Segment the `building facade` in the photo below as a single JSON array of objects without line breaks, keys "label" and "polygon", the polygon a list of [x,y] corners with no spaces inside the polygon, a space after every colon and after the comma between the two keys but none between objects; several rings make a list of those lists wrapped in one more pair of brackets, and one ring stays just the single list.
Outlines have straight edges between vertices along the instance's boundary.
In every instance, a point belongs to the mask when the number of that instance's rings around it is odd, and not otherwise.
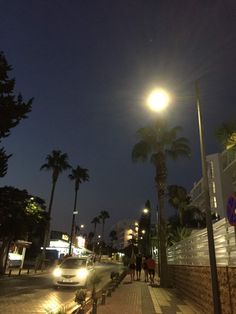
[{"label": "building facade", "polygon": [[123,249],[129,245],[131,241],[135,241],[138,236],[138,230],[136,230],[138,227],[138,222],[137,222],[134,220],[121,220],[123,221],[119,221],[114,227],[115,232],[116,230],[117,236],[117,243],[116,245],[118,250],[122,250]]},{"label": "building facade", "polygon": [[[226,216],[226,206],[228,197],[233,194],[236,190],[236,151],[231,149],[227,151],[226,150],[221,153],[211,154],[206,157],[207,161],[207,172],[208,176],[209,186],[210,203],[212,212],[218,215],[222,218]],[[190,192],[191,200],[192,200],[191,204],[196,206],[203,210],[204,210],[204,203],[203,182],[202,178],[197,182],[195,182],[193,187]]]}]

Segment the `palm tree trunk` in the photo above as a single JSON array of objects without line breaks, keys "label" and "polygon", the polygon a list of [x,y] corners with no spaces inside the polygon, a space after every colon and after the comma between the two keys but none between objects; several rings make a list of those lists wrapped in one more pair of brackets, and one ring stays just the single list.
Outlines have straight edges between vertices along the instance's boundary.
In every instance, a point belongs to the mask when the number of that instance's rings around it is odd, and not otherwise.
[{"label": "palm tree trunk", "polygon": [[167,258],[166,245],[166,224],[164,216],[165,199],[166,183],[166,177],[167,175],[165,162],[164,158],[161,158],[156,168],[156,176],[155,180],[157,185],[158,203],[158,207],[159,211],[158,220],[159,226],[158,224],[159,235],[160,257],[160,283],[161,287],[168,287],[169,285],[168,270]]},{"label": "palm tree trunk", "polygon": [[[46,248],[49,244],[50,240],[50,232],[51,214],[53,201],[56,184],[56,181],[53,181],[52,186],[51,194],[50,196],[50,200],[49,204],[48,211],[49,220],[46,225],[44,235],[43,247],[42,256],[42,261],[44,264],[44,262],[46,255]],[[43,266],[42,264],[41,267]]]},{"label": "palm tree trunk", "polygon": [[72,245],[74,237],[75,223],[75,216],[77,216],[73,213],[76,211],[77,205],[77,199],[78,189],[76,189],[75,192],[74,206],[72,219],[71,232],[70,241],[69,250],[69,254],[71,254],[72,250]]},{"label": "palm tree trunk", "polygon": [[96,237],[96,228],[97,224],[95,222],[94,224],[94,236],[93,247],[93,251],[95,254],[95,243],[96,239],[95,241]]},{"label": "palm tree trunk", "polygon": [[104,229],[105,221],[103,221],[102,224],[102,241],[104,241]]},{"label": "palm tree trunk", "polygon": [[102,223],[102,235],[101,240],[103,241],[100,241],[100,248],[99,253],[101,259],[102,251],[102,246],[104,242],[104,230],[105,220],[103,220]]}]

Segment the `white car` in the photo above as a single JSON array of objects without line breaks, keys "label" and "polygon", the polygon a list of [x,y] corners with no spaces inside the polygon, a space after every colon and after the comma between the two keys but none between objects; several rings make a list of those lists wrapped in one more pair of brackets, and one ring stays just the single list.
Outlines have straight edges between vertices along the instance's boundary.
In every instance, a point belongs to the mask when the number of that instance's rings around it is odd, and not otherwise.
[{"label": "white car", "polygon": [[88,280],[89,277],[94,270],[93,260],[92,258],[84,257],[86,258],[80,257],[68,257],[59,265],[54,269],[53,273],[54,281],[53,279],[54,287],[64,286],[85,287],[86,287]]}]

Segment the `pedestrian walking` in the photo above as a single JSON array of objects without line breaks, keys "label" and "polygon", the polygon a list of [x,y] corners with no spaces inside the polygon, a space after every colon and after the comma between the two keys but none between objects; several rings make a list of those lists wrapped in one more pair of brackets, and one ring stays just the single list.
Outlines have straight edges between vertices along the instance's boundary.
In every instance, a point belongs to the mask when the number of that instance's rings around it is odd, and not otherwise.
[{"label": "pedestrian walking", "polygon": [[138,254],[136,257],[136,277],[137,281],[140,281],[141,272],[142,264],[142,258],[141,254]]},{"label": "pedestrian walking", "polygon": [[151,255],[150,255],[147,260],[146,262],[147,264],[148,272],[151,284],[154,284],[155,273],[156,263],[154,259],[153,259]]},{"label": "pedestrian walking", "polygon": [[136,266],[135,263],[135,257],[133,253],[129,261],[129,267],[128,265],[129,269],[129,272],[131,280],[132,283],[134,280]]},{"label": "pedestrian walking", "polygon": [[147,263],[147,257],[143,257],[142,266],[142,267],[144,271],[145,278],[145,282],[148,282],[149,280],[149,275]]}]

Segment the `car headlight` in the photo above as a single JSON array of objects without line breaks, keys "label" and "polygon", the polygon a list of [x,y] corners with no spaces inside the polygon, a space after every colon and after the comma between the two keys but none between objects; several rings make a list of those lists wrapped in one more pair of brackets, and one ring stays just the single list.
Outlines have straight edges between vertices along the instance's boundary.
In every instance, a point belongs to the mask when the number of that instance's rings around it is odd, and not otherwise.
[{"label": "car headlight", "polygon": [[79,277],[81,279],[85,279],[88,275],[88,270],[86,268],[82,268],[78,270],[77,273],[77,277]]},{"label": "car headlight", "polygon": [[56,268],[55,270],[54,268],[53,275],[53,276],[58,277],[60,277],[62,273],[61,269],[60,268]]}]

